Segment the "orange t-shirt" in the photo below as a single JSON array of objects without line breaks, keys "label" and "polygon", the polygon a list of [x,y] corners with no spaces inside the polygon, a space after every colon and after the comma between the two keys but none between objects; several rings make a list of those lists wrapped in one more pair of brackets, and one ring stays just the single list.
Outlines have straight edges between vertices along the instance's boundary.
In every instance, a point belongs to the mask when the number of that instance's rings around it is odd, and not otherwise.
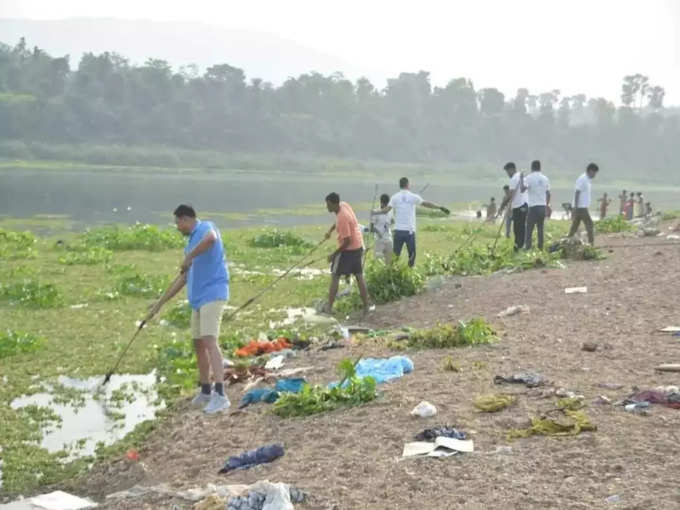
[{"label": "orange t-shirt", "polygon": [[340,247],[342,244],[342,240],[349,237],[350,239],[350,245],[344,250],[355,250],[363,247],[363,238],[354,212],[350,206],[344,202],[340,202],[339,206],[339,210],[336,216],[336,228],[338,236],[338,243]]}]

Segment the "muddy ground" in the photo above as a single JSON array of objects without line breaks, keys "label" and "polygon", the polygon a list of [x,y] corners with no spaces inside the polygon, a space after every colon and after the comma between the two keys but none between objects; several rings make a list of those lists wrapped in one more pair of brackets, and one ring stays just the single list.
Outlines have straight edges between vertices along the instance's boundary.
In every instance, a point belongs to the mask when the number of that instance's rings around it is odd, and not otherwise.
[{"label": "muddy ground", "polygon": [[[501,338],[497,345],[474,348],[409,352],[415,364],[414,372],[393,383],[381,386],[382,398],[364,406],[301,419],[281,419],[270,413],[267,404],[252,406],[244,412],[208,417],[186,406],[159,426],[140,453],[141,464],[121,460],[97,466],[72,488],[101,501],[106,494],[138,484],[167,483],[176,488],[189,488],[212,483],[250,483],[264,479],[286,482],[309,492],[311,501],[299,508],[375,509],[600,508],[678,509],[680,505],[679,473],[680,411],[654,406],[649,416],[634,415],[618,407],[591,403],[601,394],[615,401],[627,395],[635,385],[643,389],[680,383],[680,375],[656,372],[654,367],[663,362],[680,362],[680,338],[654,332],[657,328],[680,324],[678,313],[680,261],[679,246],[658,246],[662,238],[634,239],[614,235],[597,239],[599,244],[617,245],[603,261],[569,263],[567,269],[534,270],[522,273],[450,279],[440,289],[378,308],[365,324],[375,327],[425,326],[483,315],[499,330]],[[586,396],[588,414],[599,429],[564,439],[537,437],[507,441],[507,429],[528,425],[528,416],[550,407],[555,398],[545,397],[542,390],[513,385],[502,388],[519,396],[516,406],[494,414],[477,413],[472,402],[477,395],[499,390],[492,377],[526,370],[539,372],[556,385]],[[446,459],[398,460],[404,444],[423,428],[447,423],[467,431],[475,443],[475,452]],[[333,366],[344,356],[387,356],[394,353],[382,346],[353,346],[329,351],[305,353],[287,366],[313,365],[323,370],[310,376],[315,383],[333,380]],[[216,473],[227,457],[272,442],[283,442],[286,455],[274,463],[224,476]],[[175,498],[148,497],[105,504],[99,508],[191,508],[190,504]],[[427,419],[412,418],[408,413],[423,398],[438,406],[439,416]],[[499,312],[513,304],[529,305],[530,312],[498,319]],[[461,373],[443,371],[442,362],[450,354],[462,367]],[[588,286],[587,294],[564,294],[565,287]],[[600,344],[596,352],[584,352],[580,346],[586,341]],[[228,390],[233,403],[241,399],[241,385]],[[624,385],[618,390],[601,388],[604,382]],[[621,499],[615,504],[605,499],[616,494]],[[497,446],[511,446],[498,453]]]}]

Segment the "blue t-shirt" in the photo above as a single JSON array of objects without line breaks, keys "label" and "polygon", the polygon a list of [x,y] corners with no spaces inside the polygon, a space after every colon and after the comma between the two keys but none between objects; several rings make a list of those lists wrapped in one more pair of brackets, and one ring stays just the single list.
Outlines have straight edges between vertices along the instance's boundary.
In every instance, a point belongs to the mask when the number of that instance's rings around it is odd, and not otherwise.
[{"label": "blue t-shirt", "polygon": [[214,231],[217,237],[210,249],[194,258],[188,272],[187,279],[187,292],[189,302],[192,308],[197,310],[202,306],[213,301],[228,300],[229,294],[229,274],[220,233],[211,221],[198,221],[190,235],[184,251],[185,255],[191,252],[203,239],[210,230]]}]

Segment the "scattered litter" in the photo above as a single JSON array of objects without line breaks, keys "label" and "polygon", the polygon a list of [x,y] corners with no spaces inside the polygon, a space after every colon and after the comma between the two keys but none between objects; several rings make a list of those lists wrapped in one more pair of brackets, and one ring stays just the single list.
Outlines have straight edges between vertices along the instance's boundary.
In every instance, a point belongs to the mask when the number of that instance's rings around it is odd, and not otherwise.
[{"label": "scattered litter", "polygon": [[193,510],[223,510],[226,505],[226,499],[221,497],[216,494],[213,494],[193,505]]},{"label": "scattered litter", "polygon": [[624,404],[647,404],[648,407],[651,404],[660,404],[670,408],[680,409],[680,394],[676,391],[669,392],[653,390],[648,390],[635,393],[631,395],[624,400]]},{"label": "scattered litter", "polygon": [[[394,356],[386,359],[370,358],[365,358],[360,360],[355,367],[355,378],[362,379],[366,377],[371,377],[379,384],[398,378],[413,371],[414,367],[412,360],[405,356]],[[335,382],[328,385],[331,388],[339,384]],[[348,380],[344,384],[348,384]]]},{"label": "scattered litter", "polygon": [[263,367],[255,365],[250,366],[235,366],[224,369],[224,380],[229,384],[234,384],[245,381],[252,378],[258,379],[264,379],[271,377],[271,373]]},{"label": "scattered litter", "polygon": [[242,409],[252,404],[263,401],[269,403],[275,402],[279,397],[279,393],[269,388],[255,388],[246,392],[242,398],[238,408]]},{"label": "scattered litter", "polygon": [[508,433],[508,439],[525,438],[534,435],[559,436],[567,436],[576,435],[582,432],[589,431],[594,431],[598,429],[590,420],[583,410],[572,410],[567,408],[561,409],[558,408],[550,411],[551,414],[558,413],[558,417],[554,418],[544,416],[540,418],[534,417],[530,417],[531,425],[525,429],[511,429]]},{"label": "scattered litter", "polygon": [[126,459],[133,461],[139,461],[140,456],[139,455],[138,451],[135,449],[131,449],[126,452]]},{"label": "scattered litter", "polygon": [[282,445],[278,444],[272,444],[261,447],[257,449],[248,451],[236,456],[229,457],[224,466],[218,473],[223,474],[234,470],[247,469],[260,464],[271,462],[284,455],[284,449]]},{"label": "scattered litter", "polygon": [[601,388],[612,390],[618,390],[624,387],[624,385],[623,384],[615,383],[605,382],[603,383],[599,383],[597,386]]},{"label": "scattered litter", "polygon": [[469,453],[474,451],[474,445],[472,440],[461,440],[454,438],[439,436],[432,442],[413,442],[405,444],[402,453],[402,458],[419,457],[447,457],[462,452]]},{"label": "scattered litter", "polygon": [[674,234],[670,234],[666,236],[666,239],[671,240],[680,240],[680,235]]},{"label": "scattered litter", "polygon": [[669,332],[671,333],[680,332],[680,327],[676,326],[669,326],[667,327],[661,328],[657,331],[662,332]]},{"label": "scattered litter", "polygon": [[[302,367],[286,369],[281,370],[277,372],[277,376],[284,378],[310,371],[315,370],[314,367],[309,366],[307,367]],[[321,369],[316,369],[317,371]]]},{"label": "scattered litter", "polygon": [[637,414],[641,414],[645,415],[648,414],[651,403],[646,401],[640,401],[642,402],[637,402],[625,405],[625,411]]},{"label": "scattered litter", "polygon": [[88,307],[88,303],[82,303],[80,304],[75,304],[70,306],[71,309],[80,309]]},{"label": "scattered litter", "polygon": [[247,345],[236,350],[235,353],[237,356],[244,357],[253,356],[280,351],[284,349],[289,349],[292,347],[287,338],[278,338],[277,340],[271,341],[264,341],[252,340]]},{"label": "scattered litter", "polygon": [[579,395],[572,391],[565,388],[559,388],[555,390],[554,395],[558,397],[566,398],[571,399],[583,399],[584,397],[583,395]]},{"label": "scattered litter", "polygon": [[582,345],[582,350],[584,351],[591,352],[595,352],[598,348],[598,344],[595,342],[584,342]]},{"label": "scattered litter", "polygon": [[259,481],[251,486],[248,493],[231,499],[226,507],[227,510],[293,510],[293,503],[304,503],[307,498],[307,494],[300,490],[282,483],[271,483],[267,481]]},{"label": "scattered litter", "polygon": [[611,495],[605,499],[605,502],[610,503],[616,503],[620,502],[621,499],[619,495]]},{"label": "scattered litter", "polygon": [[526,313],[530,311],[530,307],[526,305],[513,305],[498,313],[496,317],[504,317],[516,315],[522,313]]},{"label": "scattered litter", "polygon": [[74,510],[90,508],[94,508],[98,506],[97,504],[89,500],[78,497],[62,491],[56,491],[31,498],[29,503],[43,510]]},{"label": "scattered litter", "polygon": [[341,342],[333,340],[332,340],[320,347],[320,351],[324,351],[332,349],[340,348],[344,348],[346,346]]},{"label": "scattered litter", "polygon": [[609,405],[611,404],[611,400],[607,397],[603,395],[599,395],[593,402],[594,404],[599,405]]},{"label": "scattered litter", "polygon": [[162,319],[159,321],[159,325],[163,327],[166,327],[170,325],[170,324],[166,319]]},{"label": "scattered litter", "polygon": [[540,374],[532,373],[519,373],[508,377],[498,376],[494,376],[494,383],[497,384],[509,383],[512,384],[524,384],[530,388],[537,387],[545,384],[545,379]]},{"label": "scattered litter", "polygon": [[658,371],[667,372],[680,372],[680,364],[674,363],[671,363],[667,364],[662,364],[656,367],[657,372]]},{"label": "scattered litter", "polygon": [[417,416],[423,418],[435,416],[437,414],[437,410],[435,406],[430,403],[426,401],[422,401],[410,412],[411,416]]},{"label": "scattered litter", "polygon": [[415,437],[416,441],[432,441],[439,437],[447,437],[462,440],[466,440],[466,433],[455,428],[446,425],[442,426],[425,429],[417,434]]},{"label": "scattered litter", "polygon": [[273,357],[267,361],[264,368],[268,370],[276,370],[280,369],[283,365],[285,357],[286,356],[280,355],[278,355]]},{"label": "scattered litter", "polygon": [[571,287],[569,288],[565,288],[564,292],[566,294],[583,293],[587,293],[587,287]]},{"label": "scattered litter", "polygon": [[506,408],[516,403],[517,397],[513,395],[498,393],[496,394],[483,395],[476,398],[474,404],[476,408],[483,412],[496,412]]},{"label": "scattered litter", "polygon": [[282,379],[278,380],[275,386],[275,390],[279,392],[284,392],[299,393],[302,389],[306,381],[304,378],[289,378],[287,379]]}]

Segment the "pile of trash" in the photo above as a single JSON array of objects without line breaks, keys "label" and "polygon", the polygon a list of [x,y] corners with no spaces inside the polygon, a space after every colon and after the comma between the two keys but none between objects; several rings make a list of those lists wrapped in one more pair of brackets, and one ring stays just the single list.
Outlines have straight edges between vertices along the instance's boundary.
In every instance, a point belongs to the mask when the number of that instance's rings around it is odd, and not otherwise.
[{"label": "pile of trash", "polygon": [[551,253],[561,252],[561,257],[565,259],[578,260],[588,260],[597,258],[599,254],[596,249],[575,237],[564,237],[553,243],[548,247],[548,251]]},{"label": "pile of trash", "polygon": [[287,338],[282,337],[272,341],[251,340],[248,344],[236,350],[235,355],[240,357],[257,356],[263,354],[281,351],[284,349],[291,349],[293,346]]},{"label": "pile of trash", "polygon": [[636,391],[623,400],[619,404],[624,406],[626,411],[644,414],[652,404],[656,404],[675,409],[680,409],[680,388],[677,386],[661,386],[652,390]]},{"label": "pile of trash", "polygon": [[416,442],[405,443],[401,458],[438,457],[447,457],[461,453],[469,453],[474,451],[474,447],[473,440],[466,440],[466,433],[451,426],[445,425],[426,429],[415,435]]}]

